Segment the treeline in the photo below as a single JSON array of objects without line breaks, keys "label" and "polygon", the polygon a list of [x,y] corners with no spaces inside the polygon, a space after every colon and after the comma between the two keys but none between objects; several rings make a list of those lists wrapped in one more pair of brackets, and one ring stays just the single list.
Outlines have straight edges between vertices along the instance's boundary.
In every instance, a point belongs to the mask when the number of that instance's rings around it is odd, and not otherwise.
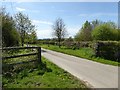
[{"label": "treeline", "polygon": [[2,45],[3,47],[18,46],[22,46],[20,45],[24,46],[25,43],[35,43],[37,40],[37,36],[35,30],[36,32],[35,25],[34,26],[28,16],[20,12],[18,12],[15,16],[11,16],[10,14],[6,12],[4,8],[3,8],[1,12],[0,13],[0,17],[2,17],[2,24],[1,22],[2,26]]},{"label": "treeline", "polygon": [[119,41],[120,39],[120,31],[118,28],[117,30],[117,25],[113,22],[104,22],[97,20],[90,22],[86,21],[83,25],[81,29],[79,31],[75,36],[74,39],[75,37],[75,41],[91,41],[95,40],[106,41],[110,40],[115,41]]},{"label": "treeline", "polygon": [[117,25],[116,24],[116,23],[110,21],[106,22],[105,22],[98,20],[94,20],[90,22],[89,21],[85,21],[85,22],[82,27],[76,34],[74,37],[65,38],[66,36],[67,35],[68,35],[66,27],[66,25],[63,20],[62,18],[60,18],[56,19],[56,20],[52,27],[53,28],[53,32],[52,36],[55,38],[51,39],[45,40],[40,41],[44,44],[44,43],[49,44],[54,44],[59,46],[60,48],[60,46],[65,44],[69,46],[70,45],[72,45],[69,43],[76,43],[81,42],[85,41],[83,42],[94,41],[119,41],[120,39],[120,30],[119,30]]},{"label": "treeline", "polygon": [[[55,22],[55,24],[53,24],[57,27],[54,29],[53,28],[54,33],[53,33],[56,38],[48,39],[38,40],[38,42],[40,42],[44,44],[51,44],[55,45],[55,44],[59,45],[59,44],[63,45],[66,44],[70,45],[70,43],[76,42],[74,43],[79,42],[79,43],[82,42],[101,41],[120,41],[120,31],[117,27],[117,26],[114,22],[108,21],[109,22],[98,21],[100,20],[95,20],[91,22],[87,21],[83,24],[82,28],[78,31],[74,37],[70,37],[66,38],[62,36],[65,35],[67,31],[64,30],[66,30],[64,27],[64,29],[59,26],[65,26],[65,25],[62,21],[62,23],[60,22],[62,19],[61,20],[57,19],[58,22],[59,20],[59,23]],[[60,23],[60,25],[58,24]]]}]

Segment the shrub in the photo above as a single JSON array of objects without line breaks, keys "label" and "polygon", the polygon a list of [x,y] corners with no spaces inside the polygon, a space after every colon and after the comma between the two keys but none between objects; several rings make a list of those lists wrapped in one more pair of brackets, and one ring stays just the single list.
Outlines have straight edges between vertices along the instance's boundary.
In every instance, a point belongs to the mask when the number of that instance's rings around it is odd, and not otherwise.
[{"label": "shrub", "polygon": [[119,61],[120,59],[120,42],[114,41],[100,41],[95,44],[95,49],[94,47],[96,56],[105,58],[106,59],[117,61]]},{"label": "shrub", "polygon": [[96,27],[92,32],[92,36],[94,40],[100,40],[104,41],[109,40],[116,40],[116,32],[115,34],[116,30],[113,29],[110,25],[106,24],[102,24],[102,25]]}]

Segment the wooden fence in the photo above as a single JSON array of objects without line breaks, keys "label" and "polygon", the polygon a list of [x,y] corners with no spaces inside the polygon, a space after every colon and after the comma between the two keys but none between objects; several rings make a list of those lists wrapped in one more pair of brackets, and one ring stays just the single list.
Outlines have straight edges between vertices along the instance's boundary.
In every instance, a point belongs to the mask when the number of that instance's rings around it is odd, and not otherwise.
[{"label": "wooden fence", "polygon": [[6,56],[4,57],[3,55],[2,60],[13,58],[22,57],[26,56],[37,55],[38,57],[37,61],[40,63],[41,63],[41,47],[2,47],[4,48],[0,48],[0,50],[4,51],[5,49],[5,51],[12,50],[26,49],[36,49],[38,51],[34,53],[25,54],[19,55],[10,56]]}]

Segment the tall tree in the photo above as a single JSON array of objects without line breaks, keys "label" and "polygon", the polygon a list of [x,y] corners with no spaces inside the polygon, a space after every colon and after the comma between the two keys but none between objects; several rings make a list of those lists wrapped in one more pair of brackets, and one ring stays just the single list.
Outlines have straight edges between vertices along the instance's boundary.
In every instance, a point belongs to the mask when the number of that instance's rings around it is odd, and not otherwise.
[{"label": "tall tree", "polygon": [[104,23],[104,22],[101,21],[96,19],[97,20],[93,20],[91,23],[92,27],[92,30],[96,27]]},{"label": "tall tree", "polygon": [[22,46],[24,46],[25,40],[27,34],[30,33],[35,30],[35,26],[31,23],[31,21],[28,16],[20,12],[18,13],[17,13],[15,17],[16,23],[16,27],[19,32],[20,33]]},{"label": "tall tree", "polygon": [[92,29],[92,27],[90,23],[91,22],[86,21],[83,26],[80,30],[75,36],[75,39],[78,41],[91,41],[92,39],[91,33]]},{"label": "tall tree", "polygon": [[61,18],[58,18],[55,22],[53,26],[53,36],[57,37],[58,42],[59,44],[59,48],[61,45],[61,43],[60,45],[62,38],[63,40],[66,35],[67,35],[66,26],[64,22]]},{"label": "tall tree", "polygon": [[1,22],[2,26],[2,46],[5,47],[14,46],[18,46],[20,41],[20,37],[19,34],[15,28],[15,20],[14,22],[13,17],[10,16],[5,10],[4,8],[0,13],[0,14],[2,17],[2,24]]},{"label": "tall tree", "polygon": [[116,29],[117,29],[117,26],[115,22],[109,21],[105,23],[109,25],[110,25],[111,28]]},{"label": "tall tree", "polygon": [[35,31],[30,32],[32,33],[27,33],[26,35],[25,42],[28,43],[32,43],[30,44],[36,43],[37,39],[37,36]]},{"label": "tall tree", "polygon": [[110,25],[106,23],[104,24],[103,24],[99,26],[96,27],[92,32],[92,36],[94,40],[100,40],[104,41],[109,40],[116,40],[117,31],[113,29],[114,28],[110,26]]}]

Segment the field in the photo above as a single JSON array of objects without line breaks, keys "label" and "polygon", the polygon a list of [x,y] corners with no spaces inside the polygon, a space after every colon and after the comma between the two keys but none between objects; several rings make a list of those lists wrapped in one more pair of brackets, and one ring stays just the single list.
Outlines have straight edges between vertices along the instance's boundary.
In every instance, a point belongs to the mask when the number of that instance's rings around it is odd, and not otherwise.
[{"label": "field", "polygon": [[3,75],[2,79],[3,87],[6,88],[86,88],[85,84],[76,78],[74,77],[70,74],[62,69],[61,69],[43,57],[42,58],[42,62],[44,63],[40,64],[36,62],[31,63],[33,62],[31,62],[27,64],[23,64],[14,66],[7,66],[3,67]]},{"label": "field", "polygon": [[111,65],[118,66],[118,62],[113,61],[98,57],[95,57],[95,53],[94,53],[93,49],[89,48],[82,48],[74,50],[73,49],[69,49],[65,47],[58,48],[60,47],[54,45],[50,45],[48,48],[48,45],[44,45],[46,44],[42,45],[44,44],[40,45],[37,46],[41,46],[43,48],[49,49],[52,50],[59,52],[60,52],[71,55],[79,57],[88,59],[94,61],[99,62],[105,64]]}]

